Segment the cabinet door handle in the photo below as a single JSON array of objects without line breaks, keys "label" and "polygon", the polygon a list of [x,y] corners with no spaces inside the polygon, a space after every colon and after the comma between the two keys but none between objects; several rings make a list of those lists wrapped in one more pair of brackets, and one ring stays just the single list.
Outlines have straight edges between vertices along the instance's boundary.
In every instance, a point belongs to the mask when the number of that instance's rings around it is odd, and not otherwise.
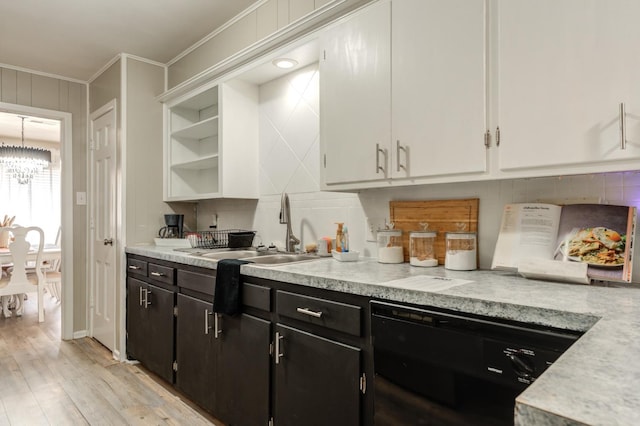
[{"label": "cabinet door handle", "polygon": [[144,306],[143,299],[143,293],[145,289],[143,287],[139,287],[139,306],[143,307]]},{"label": "cabinet door handle", "polygon": [[209,312],[208,309],[205,309],[204,312],[204,334],[207,335],[209,334],[209,330],[213,329],[212,328],[209,322],[209,316],[213,315],[215,313],[213,312]]},{"label": "cabinet door handle", "polygon": [[221,322],[221,314],[215,313],[216,312],[213,313],[214,317],[214,338],[217,339],[219,338],[220,334],[222,334]]},{"label": "cabinet door handle", "polygon": [[166,275],[163,273],[157,272],[153,271],[155,272],[151,272],[150,275],[157,277],[162,277]]},{"label": "cabinet door handle", "polygon": [[128,268],[132,270],[140,270],[141,268],[137,266],[133,265],[129,265]]},{"label": "cabinet door handle", "polygon": [[619,112],[620,118],[619,116],[620,126],[620,147],[622,150],[626,149],[626,121],[625,104],[620,102],[619,107]]},{"label": "cabinet door handle", "polygon": [[322,314],[322,312],[320,311],[313,311],[307,308],[303,308],[299,307],[295,310],[299,313],[311,316],[317,318],[321,318]]},{"label": "cabinet door handle", "polygon": [[398,140],[397,139],[396,150],[396,154],[397,172],[400,172],[401,169],[407,170],[405,166],[401,164],[400,159],[400,151],[404,151],[405,155],[406,158],[407,154],[407,149],[404,147],[400,145],[400,141]]},{"label": "cabinet door handle", "polygon": [[149,296],[150,296],[152,292],[148,289],[144,289],[144,297],[143,302],[145,310],[146,309],[151,305],[151,301]]},{"label": "cabinet door handle", "polygon": [[380,166],[380,154],[382,151],[383,155],[385,151],[379,147],[379,144],[376,144],[376,174],[378,174],[381,170],[384,174],[385,170],[384,167]]},{"label": "cabinet door handle", "polygon": [[280,352],[281,345],[280,342],[284,337],[279,332],[275,332],[275,364],[279,364],[280,362],[280,358],[283,357],[283,353]]}]

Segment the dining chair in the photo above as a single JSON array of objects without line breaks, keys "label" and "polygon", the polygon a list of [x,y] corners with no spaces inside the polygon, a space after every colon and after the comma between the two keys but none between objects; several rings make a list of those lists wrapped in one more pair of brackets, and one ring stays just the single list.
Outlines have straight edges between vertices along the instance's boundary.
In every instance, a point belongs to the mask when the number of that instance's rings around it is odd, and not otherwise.
[{"label": "dining chair", "polygon": [[[44,262],[43,273],[44,271],[44,283],[45,291],[49,292],[50,296],[60,302],[61,298],[61,286],[62,282],[61,277],[61,260],[58,256],[57,258]],[[55,246],[60,248],[61,240],[61,234],[62,228],[59,226],[55,240]]]},{"label": "dining chair", "polygon": [[[42,254],[44,246],[44,233],[40,227],[25,227],[15,226],[8,228],[0,228],[0,231],[9,230],[13,236],[13,240],[9,245],[9,255],[3,263],[12,265],[4,269],[0,277],[0,294],[2,302],[2,312],[5,318],[10,317],[9,301],[13,295],[16,299],[16,315],[21,316],[23,312],[23,306],[24,294],[37,290],[38,316],[38,322],[44,322],[43,296],[44,278],[42,267]],[[35,253],[29,253],[31,246],[26,237],[29,232],[36,232],[39,236],[39,242]],[[32,272],[28,272],[26,268],[28,257],[34,258],[36,267]]]},{"label": "dining chair", "polygon": [[61,298],[61,294],[62,274],[60,269],[61,263],[60,259],[53,260],[48,268],[43,268],[44,276],[44,284],[50,295],[60,302]]}]

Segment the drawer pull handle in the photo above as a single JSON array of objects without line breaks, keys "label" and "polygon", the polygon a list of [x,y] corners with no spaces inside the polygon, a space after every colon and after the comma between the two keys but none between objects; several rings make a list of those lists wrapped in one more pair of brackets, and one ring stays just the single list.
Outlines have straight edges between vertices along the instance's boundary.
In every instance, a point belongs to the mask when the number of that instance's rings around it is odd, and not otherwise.
[{"label": "drawer pull handle", "polygon": [[213,329],[209,322],[209,316],[214,315],[214,312],[209,312],[209,310],[207,309],[205,309],[204,314],[204,334],[207,335],[209,334],[209,330]]},{"label": "drawer pull handle", "polygon": [[280,362],[280,358],[284,356],[284,354],[280,352],[281,346],[280,339],[281,341],[284,337],[279,332],[275,332],[275,364],[279,364]]},{"label": "drawer pull handle", "polygon": [[322,314],[322,312],[320,311],[313,311],[307,308],[303,308],[299,307],[295,310],[299,313],[311,316],[317,318],[321,318]]},{"label": "drawer pull handle", "polygon": [[129,265],[128,268],[132,270],[140,270],[141,268],[137,266],[133,265]]},{"label": "drawer pull handle", "polygon": [[158,277],[162,277],[166,275],[163,273],[157,272],[153,271],[155,272],[151,272],[150,275]]},{"label": "drawer pull handle", "polygon": [[214,338],[217,339],[219,338],[223,331],[221,326],[222,320],[221,322],[222,316],[223,315],[213,312],[214,318]]}]

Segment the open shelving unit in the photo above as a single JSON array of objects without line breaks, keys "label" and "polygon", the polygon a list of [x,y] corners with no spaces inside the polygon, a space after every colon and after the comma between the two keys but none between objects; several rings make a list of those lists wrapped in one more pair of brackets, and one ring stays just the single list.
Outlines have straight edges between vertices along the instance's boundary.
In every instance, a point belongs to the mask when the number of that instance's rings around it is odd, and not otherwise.
[{"label": "open shelving unit", "polygon": [[231,81],[207,86],[165,104],[165,201],[189,201],[227,197],[232,198],[257,198],[257,184],[258,96],[257,87],[238,81]]}]

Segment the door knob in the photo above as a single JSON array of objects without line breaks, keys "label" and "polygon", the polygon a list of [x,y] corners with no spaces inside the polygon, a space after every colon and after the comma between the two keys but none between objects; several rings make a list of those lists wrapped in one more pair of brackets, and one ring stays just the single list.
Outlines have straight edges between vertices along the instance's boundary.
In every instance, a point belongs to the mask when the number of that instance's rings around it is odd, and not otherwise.
[{"label": "door knob", "polygon": [[103,244],[106,245],[111,245],[112,247],[113,243],[113,239],[104,239]]}]

